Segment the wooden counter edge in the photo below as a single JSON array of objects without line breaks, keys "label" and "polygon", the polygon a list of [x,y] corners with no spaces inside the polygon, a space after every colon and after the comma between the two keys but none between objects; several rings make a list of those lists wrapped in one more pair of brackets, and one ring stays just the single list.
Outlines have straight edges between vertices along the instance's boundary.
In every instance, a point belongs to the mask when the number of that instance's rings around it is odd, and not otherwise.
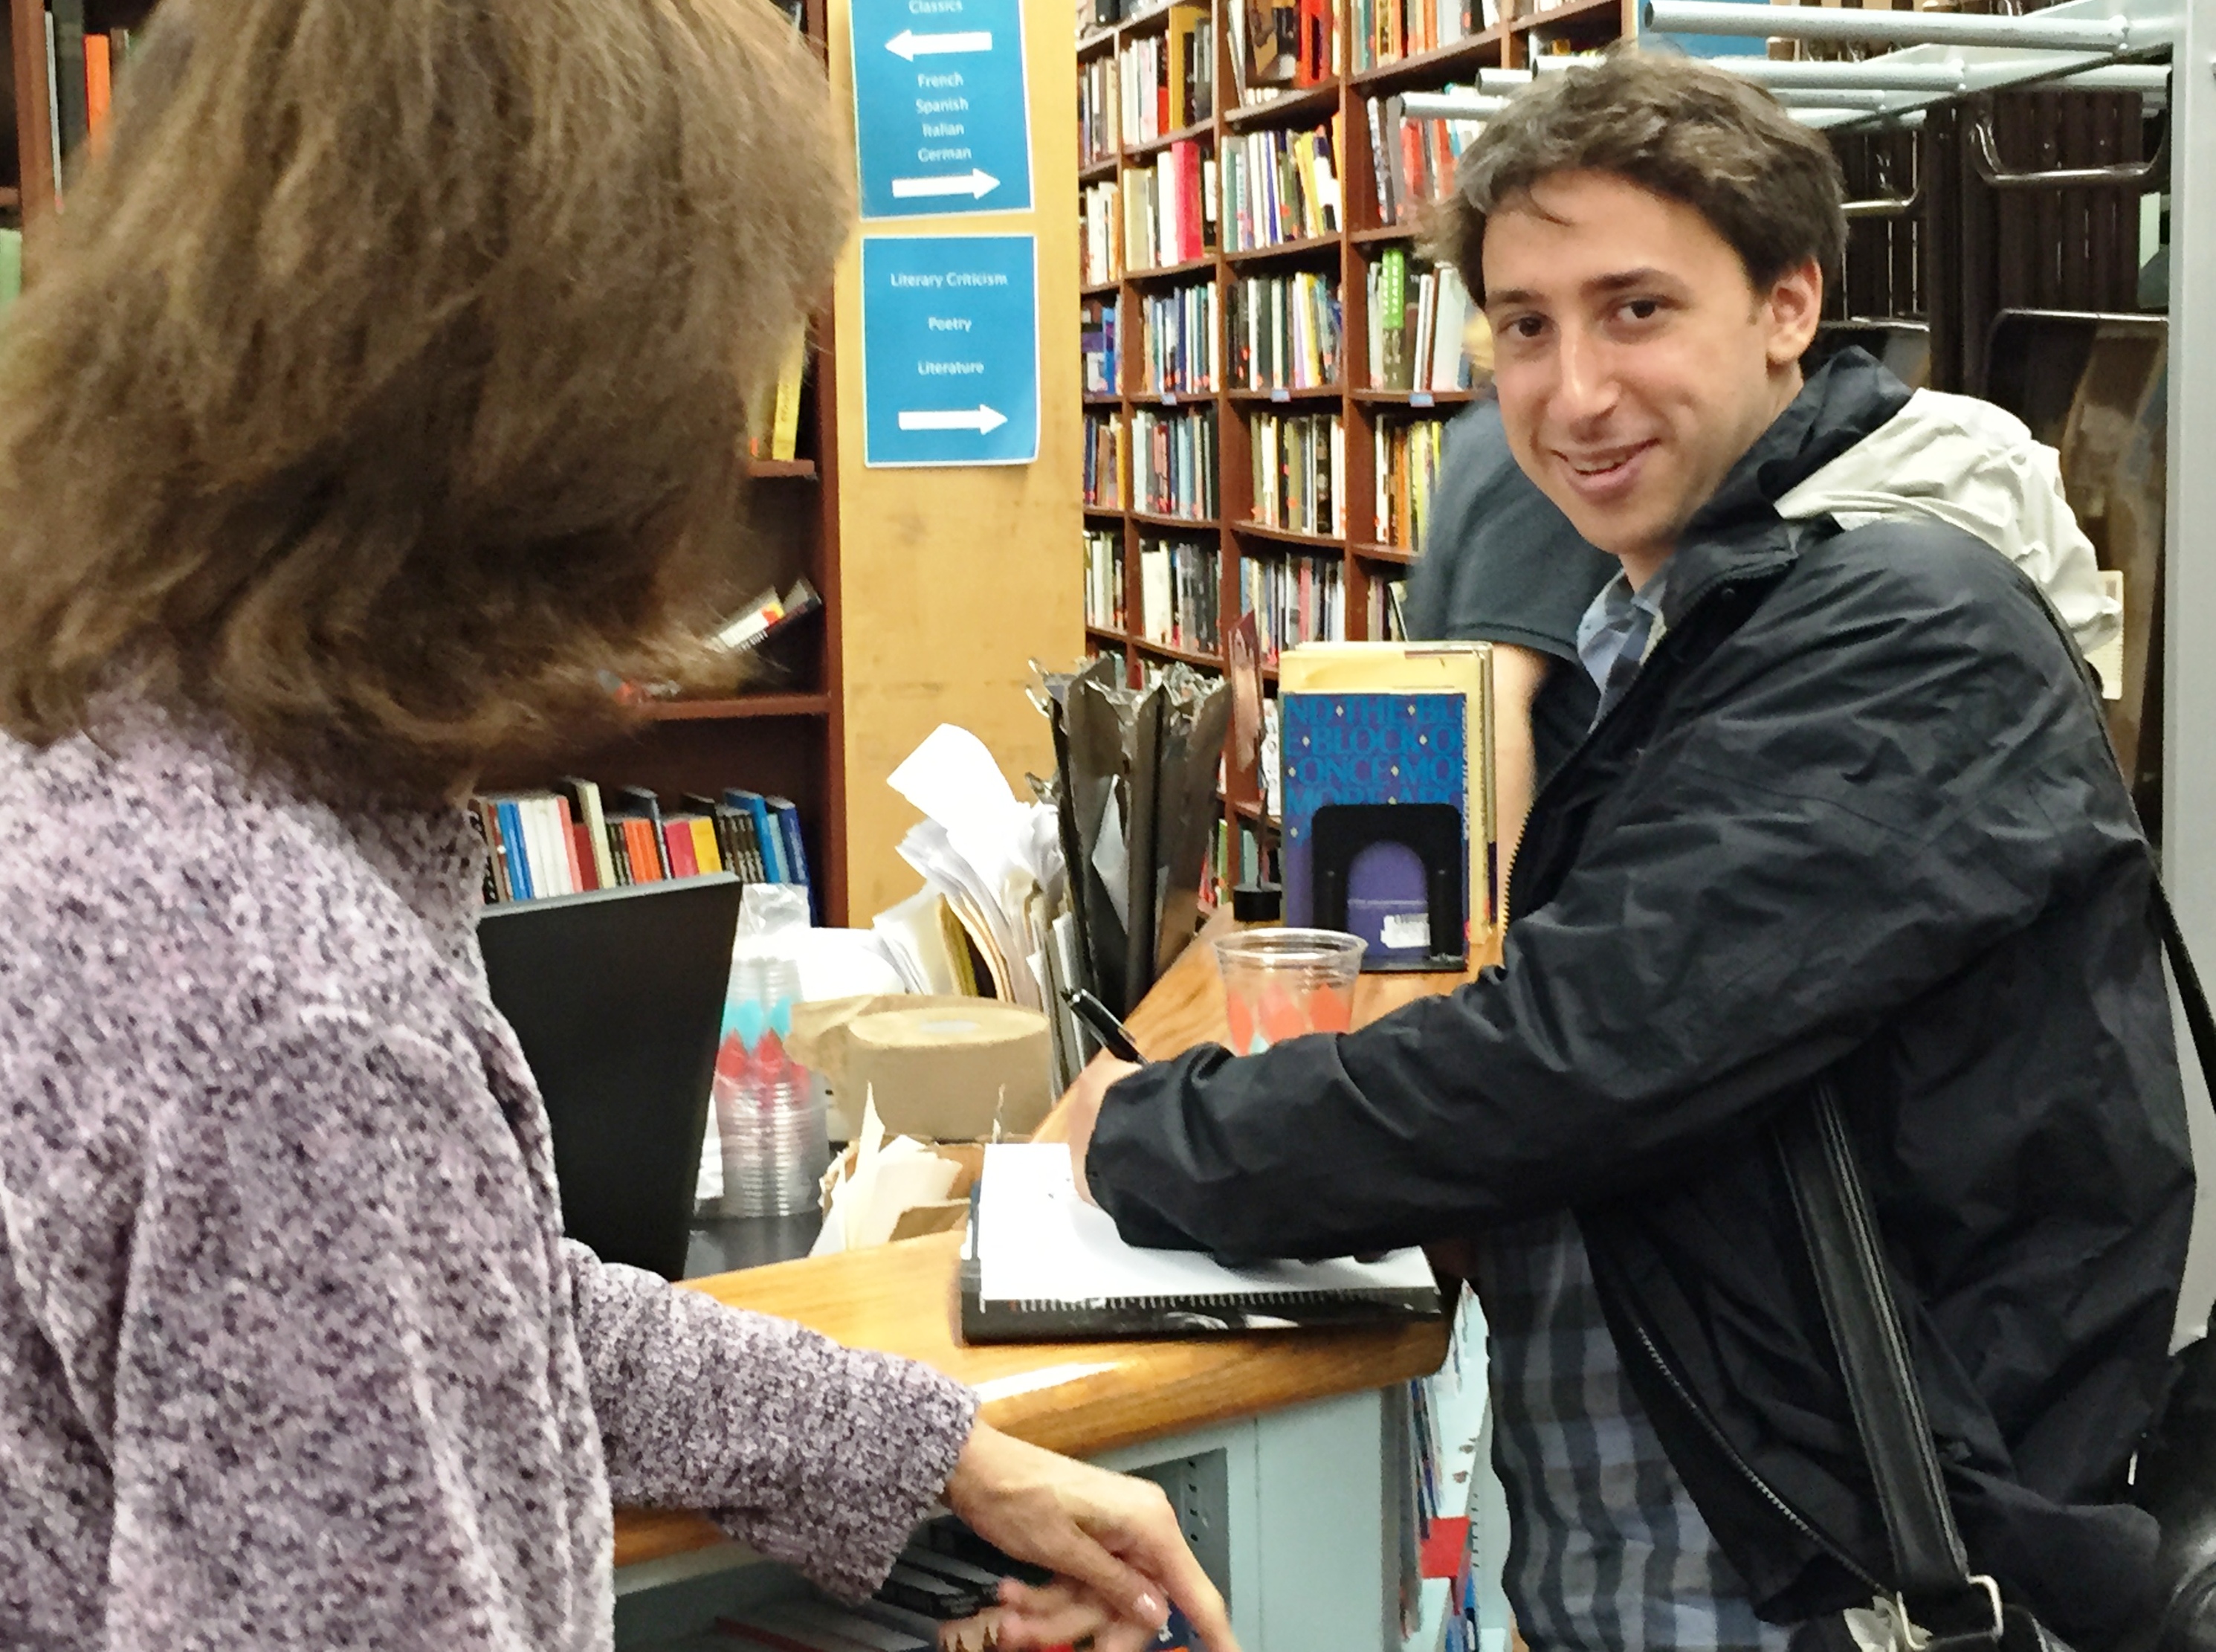
[{"label": "wooden counter edge", "polygon": [[[946,1348],[914,1346],[914,1326],[884,1340],[910,1345],[887,1349],[933,1365],[973,1384],[978,1365],[1009,1378],[1065,1367],[1106,1366],[1048,1385],[989,1398],[980,1407],[982,1419],[1019,1439],[1071,1455],[1088,1457],[1158,1439],[1411,1379],[1438,1370],[1449,1348],[1449,1324],[1444,1319],[1386,1330],[1278,1334],[1152,1341],[964,1347],[952,1337],[952,1287],[959,1236],[947,1234],[865,1254],[908,1253],[890,1259],[902,1273],[929,1267],[944,1279]],[[681,1554],[723,1542],[724,1534],[703,1514],[691,1511],[620,1508],[614,1521],[614,1564],[619,1568]],[[804,1261],[685,1282],[737,1307],[765,1296],[781,1307]],[[856,1347],[880,1340],[863,1334],[840,1338]]]}]

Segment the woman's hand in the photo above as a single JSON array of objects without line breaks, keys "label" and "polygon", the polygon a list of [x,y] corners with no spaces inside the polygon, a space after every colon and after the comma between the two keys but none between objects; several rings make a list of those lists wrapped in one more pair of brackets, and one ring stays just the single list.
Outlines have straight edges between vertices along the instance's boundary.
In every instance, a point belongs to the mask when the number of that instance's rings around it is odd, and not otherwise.
[{"label": "woman's hand", "polygon": [[1095,1057],[1068,1090],[1057,1111],[1057,1121],[1071,1152],[1073,1177],[1077,1193],[1088,1203],[1096,1203],[1086,1179],[1085,1160],[1106,1091],[1123,1077],[1139,1069],[1138,1066],[1103,1054]]},{"label": "woman's hand", "polygon": [[1192,1556],[1166,1496],[1152,1483],[1094,1468],[1021,1442],[980,1421],[963,1451],[944,1494],[947,1507],[980,1536],[1010,1556],[1049,1569],[1072,1584],[1034,1591],[1013,1583],[1004,1588],[1004,1646],[1014,1649],[1056,1644],[1104,1622],[1109,1626],[1095,1641],[1104,1652],[1140,1652],[1167,1621],[1167,1602],[1177,1605],[1210,1652],[1238,1652],[1222,1598]]}]

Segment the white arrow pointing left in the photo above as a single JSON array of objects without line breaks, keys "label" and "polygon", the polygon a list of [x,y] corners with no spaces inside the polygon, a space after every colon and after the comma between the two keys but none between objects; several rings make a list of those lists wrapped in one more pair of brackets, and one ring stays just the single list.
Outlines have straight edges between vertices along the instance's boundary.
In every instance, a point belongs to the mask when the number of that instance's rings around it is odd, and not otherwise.
[{"label": "white arrow pointing left", "polygon": [[920,35],[905,29],[886,44],[888,50],[912,62],[918,55],[927,55],[989,52],[992,48],[992,35],[989,30]]},{"label": "white arrow pointing left", "polygon": [[898,416],[898,427],[903,430],[967,430],[982,434],[988,433],[1008,422],[1006,416],[987,405],[982,404],[973,410],[902,410]]},{"label": "white arrow pointing left", "polygon": [[896,178],[891,182],[891,193],[896,199],[966,195],[979,199],[998,187],[1000,181],[981,169],[973,169],[969,174],[933,177]]}]

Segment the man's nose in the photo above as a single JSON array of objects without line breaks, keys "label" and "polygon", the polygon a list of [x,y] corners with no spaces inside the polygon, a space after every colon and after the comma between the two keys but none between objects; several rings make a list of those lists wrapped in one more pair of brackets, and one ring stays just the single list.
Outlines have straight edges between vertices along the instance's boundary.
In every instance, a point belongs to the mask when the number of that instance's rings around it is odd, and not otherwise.
[{"label": "man's nose", "polygon": [[1567,328],[1560,334],[1556,379],[1550,410],[1557,422],[1573,429],[1602,420],[1613,410],[1619,395],[1612,354],[1606,344],[1582,329]]}]

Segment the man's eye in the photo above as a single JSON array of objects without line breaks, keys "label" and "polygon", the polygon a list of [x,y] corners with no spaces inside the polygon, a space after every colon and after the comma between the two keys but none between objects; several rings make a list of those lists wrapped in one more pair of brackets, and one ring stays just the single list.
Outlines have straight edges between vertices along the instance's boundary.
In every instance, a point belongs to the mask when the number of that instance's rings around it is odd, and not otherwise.
[{"label": "man's eye", "polygon": [[1661,307],[1659,300],[1653,299],[1636,299],[1625,302],[1622,311],[1630,319],[1640,321],[1650,320],[1659,313]]},{"label": "man's eye", "polygon": [[1543,330],[1544,324],[1542,318],[1534,316],[1517,317],[1510,322],[1508,330],[1515,336],[1525,339],[1537,338]]}]

